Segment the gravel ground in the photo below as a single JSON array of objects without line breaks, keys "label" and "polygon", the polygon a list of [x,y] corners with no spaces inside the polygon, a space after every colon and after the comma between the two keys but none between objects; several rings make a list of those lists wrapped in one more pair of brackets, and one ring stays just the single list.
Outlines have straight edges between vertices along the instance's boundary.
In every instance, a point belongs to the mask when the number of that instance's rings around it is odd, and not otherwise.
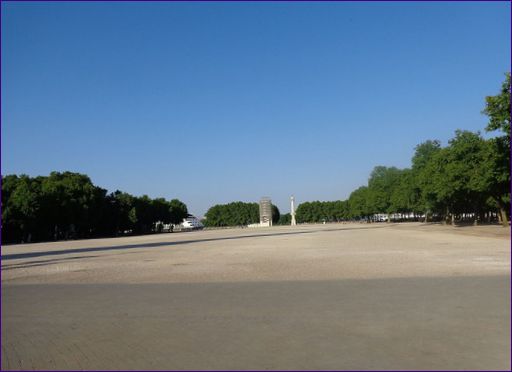
[{"label": "gravel ground", "polygon": [[454,227],[419,223],[383,224],[335,224],[253,229],[235,229],[7,246],[2,247],[2,369],[396,369],[510,369],[510,230],[498,226]]}]

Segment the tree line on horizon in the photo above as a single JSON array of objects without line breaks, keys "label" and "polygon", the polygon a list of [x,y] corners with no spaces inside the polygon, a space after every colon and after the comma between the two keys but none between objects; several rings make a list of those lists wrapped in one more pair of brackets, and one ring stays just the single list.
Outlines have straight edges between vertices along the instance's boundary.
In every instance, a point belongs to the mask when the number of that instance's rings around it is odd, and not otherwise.
[{"label": "tree line on horizon", "polygon": [[407,214],[415,216],[424,216],[425,220],[431,219],[454,222],[462,216],[470,216],[476,222],[489,219],[495,212],[504,226],[508,226],[510,202],[510,73],[507,73],[499,95],[486,97],[486,105],[483,111],[490,119],[485,129],[488,132],[500,131],[501,135],[485,140],[479,132],[457,130],[454,136],[444,148],[438,140],[428,140],[416,146],[411,168],[401,169],[394,167],[376,166],[370,174],[367,185],[362,186],[352,192],[347,200],[330,202],[307,202],[299,205],[296,212],[297,222],[340,221],[358,219],[370,220],[377,214]]},{"label": "tree line on horizon", "polygon": [[[486,105],[483,111],[489,118],[489,122],[485,129],[488,132],[500,131],[501,135],[485,140],[478,131],[457,130],[454,136],[444,148],[439,140],[428,140],[416,146],[411,168],[399,169],[395,167],[376,166],[370,174],[367,185],[362,186],[353,191],[347,200],[303,202],[297,207],[296,218],[298,223],[307,223],[361,220],[371,221],[377,214],[387,214],[389,220],[391,214],[412,215],[417,221],[421,215],[424,220],[450,221],[454,223],[457,218],[470,216],[475,222],[488,220],[496,214],[504,226],[508,226],[510,202],[510,74],[507,73],[499,95],[486,97]],[[237,202],[224,205],[213,206],[207,213],[204,222],[206,226],[232,226],[245,225],[258,222],[258,204]],[[290,224],[291,218],[290,214],[285,214],[275,220],[273,224]]]},{"label": "tree line on horizon", "polygon": [[[502,134],[486,140],[479,133],[459,129],[444,148],[438,140],[428,140],[416,146],[411,168],[399,169],[395,167],[376,166],[370,174],[367,185],[361,186],[352,192],[347,200],[324,202],[317,201],[301,203],[297,208],[296,217],[298,223],[327,221],[370,220],[377,214],[412,214],[426,219],[455,221],[458,216],[471,215],[476,221],[497,213],[504,226],[508,226],[510,203],[510,73],[507,73],[499,95],[486,97],[486,105],[483,111],[490,119],[485,131],[490,132],[498,131]],[[94,185],[87,175],[70,172],[53,172],[48,176],[30,177],[26,175],[2,175],[2,243],[32,242],[76,238],[89,238],[129,234],[144,234],[159,230],[154,223],[178,224],[188,215],[187,206],[177,199],[169,200],[162,198],[151,199],[146,195],[138,197],[119,191],[108,194],[107,190]],[[234,202],[227,204],[212,206],[207,212],[203,221],[206,227],[241,226],[259,222],[259,203]],[[291,219],[290,213],[281,215],[279,209],[273,204],[273,224],[289,224]]]},{"label": "tree line on horizon", "polygon": [[[218,204],[211,207],[207,211],[203,220],[203,224],[207,227],[218,227],[241,226],[246,226],[252,224],[259,223],[260,219],[259,212],[259,203],[250,203],[238,201],[239,202],[233,202],[226,204]],[[272,204],[272,220],[273,224],[277,224],[279,221],[281,216],[278,207]]]},{"label": "tree line on horizon", "polygon": [[162,222],[168,224],[179,224],[188,215],[187,206],[177,199],[169,200],[162,198],[151,199],[146,195],[137,197],[118,190],[109,194],[105,189],[94,185],[87,175],[70,172],[53,172],[48,176],[30,177],[26,175],[9,175],[1,177],[2,187],[2,244],[10,243],[49,241],[53,240],[117,236],[125,234],[146,234],[158,229],[154,222]]}]

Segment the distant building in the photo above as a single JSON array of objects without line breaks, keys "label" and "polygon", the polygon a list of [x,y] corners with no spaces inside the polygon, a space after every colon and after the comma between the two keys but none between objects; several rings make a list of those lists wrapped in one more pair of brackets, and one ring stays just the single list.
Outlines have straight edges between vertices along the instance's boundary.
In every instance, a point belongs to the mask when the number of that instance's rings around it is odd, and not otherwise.
[{"label": "distant building", "polygon": [[189,214],[183,221],[180,225],[182,229],[202,229],[204,226],[198,218],[194,216]]}]

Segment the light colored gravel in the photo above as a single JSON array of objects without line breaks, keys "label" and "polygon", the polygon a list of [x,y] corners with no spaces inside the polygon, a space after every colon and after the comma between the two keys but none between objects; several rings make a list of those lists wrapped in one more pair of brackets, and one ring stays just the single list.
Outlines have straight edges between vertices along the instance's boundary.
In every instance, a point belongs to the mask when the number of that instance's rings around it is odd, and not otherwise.
[{"label": "light colored gravel", "polygon": [[188,282],[304,280],[357,279],[508,274],[510,270],[510,247],[509,230],[494,226],[457,228],[412,223],[408,224],[337,224],[247,229],[218,230],[117,238],[6,246],[2,248],[2,283],[165,283]]}]

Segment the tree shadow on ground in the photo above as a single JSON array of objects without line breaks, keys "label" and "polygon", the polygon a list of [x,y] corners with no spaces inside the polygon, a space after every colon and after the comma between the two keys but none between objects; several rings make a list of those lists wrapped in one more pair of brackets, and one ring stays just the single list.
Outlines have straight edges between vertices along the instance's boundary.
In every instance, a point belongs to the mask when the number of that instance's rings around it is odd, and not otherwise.
[{"label": "tree shadow on ground", "polygon": [[390,225],[384,225],[382,226],[354,227],[352,228],[335,228],[311,230],[307,231],[281,232],[245,235],[229,237],[210,238],[176,241],[172,241],[149,243],[130,244],[114,246],[92,247],[46,251],[22,253],[17,253],[2,255],[1,260],[7,260],[29,258],[70,254],[107,251],[112,250],[117,250],[143,248],[152,248],[166,246],[184,245],[196,243],[217,241],[264,237],[275,236],[289,235],[308,234],[322,232],[326,232],[355,230],[372,229],[386,227]]}]

